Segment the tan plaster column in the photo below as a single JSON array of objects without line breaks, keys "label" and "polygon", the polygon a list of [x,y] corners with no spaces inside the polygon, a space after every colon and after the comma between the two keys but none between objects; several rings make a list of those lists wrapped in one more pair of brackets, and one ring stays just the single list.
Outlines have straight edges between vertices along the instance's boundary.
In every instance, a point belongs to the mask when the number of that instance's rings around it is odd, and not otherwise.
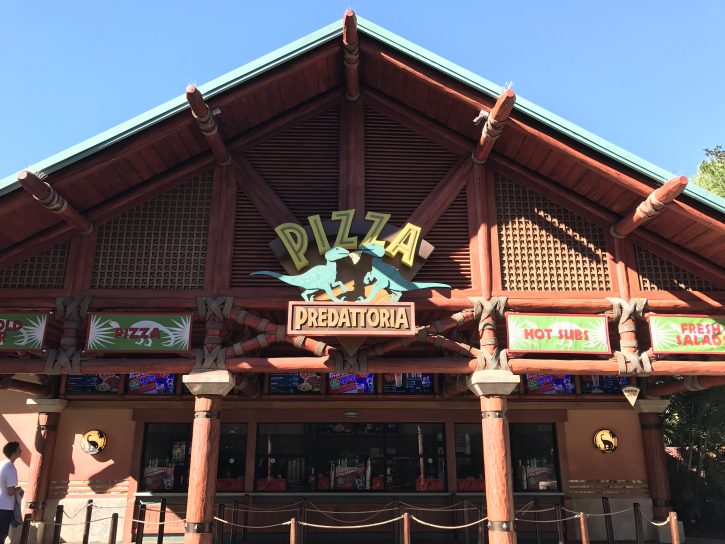
[{"label": "tan plaster column", "polygon": [[50,480],[50,467],[52,466],[59,418],[60,414],[67,405],[67,401],[58,399],[32,399],[27,399],[26,404],[31,411],[38,414],[34,446],[32,453],[24,499],[27,513],[31,514],[32,522],[42,522],[45,504],[48,492]]},{"label": "tan plaster column", "polygon": [[662,521],[667,519],[671,508],[671,494],[664,447],[663,430],[663,413],[670,403],[668,399],[639,399],[635,405],[635,409],[639,414],[643,446],[650,493],[653,503],[653,512],[655,521]]},{"label": "tan plaster column", "polygon": [[469,389],[480,398],[483,440],[483,454],[489,544],[516,544],[517,540],[514,521],[514,510],[511,460],[506,397],[519,387],[520,377],[506,370],[480,370],[473,373],[468,382]]},{"label": "tan plaster column", "polygon": [[183,376],[183,382],[195,396],[194,417],[191,448],[189,481],[187,505],[184,544],[211,544],[216,490],[216,479],[219,451],[220,429],[220,412],[222,397],[234,388],[234,376],[226,370],[194,370],[188,375]]}]

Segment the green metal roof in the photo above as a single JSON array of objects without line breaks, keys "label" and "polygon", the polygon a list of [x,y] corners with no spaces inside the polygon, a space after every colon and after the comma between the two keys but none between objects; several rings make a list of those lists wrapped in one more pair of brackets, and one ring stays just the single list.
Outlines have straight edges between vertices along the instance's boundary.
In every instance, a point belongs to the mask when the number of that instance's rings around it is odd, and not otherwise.
[{"label": "green metal roof", "polygon": [[[185,96],[181,95],[127,121],[26,168],[34,172],[42,171],[49,174],[140,132],[188,108]],[[516,110],[570,138],[660,183],[667,181],[673,174],[619,147],[525,99],[518,96],[515,106]],[[309,51],[324,43],[337,38],[342,35],[342,25],[337,21],[325,27],[255,60],[199,87],[205,97],[212,97],[256,77]],[[358,30],[403,53],[476,90],[496,98],[503,88],[365,19],[357,17]],[[684,194],[720,212],[725,213],[725,200],[693,184],[688,184]],[[19,187],[15,174],[0,180],[0,196]]]}]

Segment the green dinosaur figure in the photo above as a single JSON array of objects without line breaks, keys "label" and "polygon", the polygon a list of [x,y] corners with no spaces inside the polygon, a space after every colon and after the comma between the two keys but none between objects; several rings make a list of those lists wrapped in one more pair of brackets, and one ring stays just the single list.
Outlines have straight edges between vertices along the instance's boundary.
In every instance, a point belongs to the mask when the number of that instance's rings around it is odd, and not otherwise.
[{"label": "green dinosaur figure", "polygon": [[301,295],[304,300],[312,302],[314,293],[319,291],[323,291],[334,301],[342,301],[331,291],[335,287],[340,287],[345,294],[348,290],[342,282],[337,280],[337,266],[334,262],[349,256],[349,251],[344,248],[335,246],[326,252],[324,256],[326,264],[318,265],[298,275],[285,275],[270,271],[260,271],[254,272],[250,275],[267,275],[278,279],[290,285],[296,286],[304,289]]},{"label": "green dinosaur figure", "polygon": [[374,282],[373,290],[367,298],[361,297],[357,299],[366,302],[373,300],[375,296],[381,289],[385,289],[389,291],[391,295],[391,302],[397,302],[401,297],[403,292],[415,290],[435,288],[450,288],[450,285],[439,283],[418,283],[405,279],[395,267],[389,264],[384,262],[382,258],[385,253],[384,247],[379,244],[365,244],[362,248],[362,252],[373,256],[371,271],[366,274],[363,281],[366,285]]}]

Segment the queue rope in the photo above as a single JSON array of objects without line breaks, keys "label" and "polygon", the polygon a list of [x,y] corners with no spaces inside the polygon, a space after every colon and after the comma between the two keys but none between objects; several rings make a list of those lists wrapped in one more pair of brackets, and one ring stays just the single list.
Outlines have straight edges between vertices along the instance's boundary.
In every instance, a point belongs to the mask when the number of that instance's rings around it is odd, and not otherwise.
[{"label": "queue rope", "polygon": [[369,510],[347,511],[342,511],[322,510],[316,505],[310,501],[308,501],[308,511],[311,512],[327,513],[332,514],[363,514],[380,513],[386,511],[391,511],[395,508],[390,507],[393,503],[391,502],[387,503],[381,508],[377,510]]},{"label": "queue rope", "polygon": [[345,530],[354,529],[361,529],[368,528],[385,525],[399,521],[403,519],[404,515],[399,516],[391,519],[373,523],[356,525],[333,526],[327,525],[317,524],[301,521],[297,521],[298,525],[315,528],[326,529],[341,529]]},{"label": "queue rope", "polygon": [[520,521],[524,522],[537,524],[538,523],[555,523],[578,519],[580,518],[580,513],[572,516],[559,519],[545,520],[533,520],[515,517],[514,518],[515,521]]},{"label": "queue rope", "polygon": [[438,508],[422,507],[415,506],[405,502],[401,501],[398,503],[410,510],[427,511],[456,511],[477,510],[477,507],[471,506],[460,508],[455,507],[465,504],[462,501],[448,506]]},{"label": "queue rope", "polygon": [[290,520],[280,523],[261,526],[253,526],[240,524],[231,522],[221,518],[215,516],[213,519],[224,524],[232,526],[241,528],[254,529],[266,529],[271,528],[291,525],[292,521]]},{"label": "queue rope", "polygon": [[[350,520],[342,519],[332,516],[328,511],[324,511],[316,509],[308,509],[306,513],[312,513],[314,512],[322,514],[325,517],[339,523],[349,523],[358,524],[365,523],[373,519],[384,512],[391,510],[390,508],[386,508],[388,505],[393,503],[388,503],[384,508],[376,511],[368,511],[364,513],[371,513],[372,515],[362,519],[354,520]],[[331,513],[348,514],[353,512],[333,512]]]},{"label": "queue rope", "polygon": [[[623,509],[615,512],[605,513],[587,513],[586,515],[589,517],[601,517],[614,516],[626,513],[632,512],[632,508]],[[562,507],[562,510],[574,514],[580,514],[580,512],[572,510]]]},{"label": "queue rope", "polygon": [[641,514],[641,517],[652,525],[655,526],[659,527],[664,526],[670,524],[670,523],[669,519],[662,522],[656,522],[648,518],[643,514]]},{"label": "queue rope", "polygon": [[445,530],[455,530],[462,529],[474,526],[488,520],[488,516],[470,523],[459,525],[453,526],[439,525],[424,521],[420,519],[413,515],[410,515],[411,519],[422,525]]}]

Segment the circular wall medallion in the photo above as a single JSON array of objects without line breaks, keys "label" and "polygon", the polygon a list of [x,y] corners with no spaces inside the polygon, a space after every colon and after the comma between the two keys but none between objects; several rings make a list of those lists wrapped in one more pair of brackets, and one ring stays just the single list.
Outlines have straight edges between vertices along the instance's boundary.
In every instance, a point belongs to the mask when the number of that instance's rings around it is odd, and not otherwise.
[{"label": "circular wall medallion", "polygon": [[83,435],[81,439],[81,449],[86,453],[93,455],[97,454],[105,448],[107,444],[107,438],[104,432],[97,430],[90,430]]},{"label": "circular wall medallion", "polygon": [[612,430],[606,429],[601,429],[596,432],[593,439],[595,448],[602,453],[608,454],[614,452],[618,446],[618,439],[616,434]]}]

